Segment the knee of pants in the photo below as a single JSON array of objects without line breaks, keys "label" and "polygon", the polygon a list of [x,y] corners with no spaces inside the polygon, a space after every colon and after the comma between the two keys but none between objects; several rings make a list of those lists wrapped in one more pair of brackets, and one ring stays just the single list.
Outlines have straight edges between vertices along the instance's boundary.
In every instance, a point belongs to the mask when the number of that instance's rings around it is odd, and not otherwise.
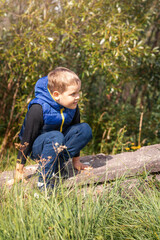
[{"label": "knee of pants", "polygon": [[64,140],[64,136],[61,132],[57,131],[55,131],[51,132],[53,131],[49,132],[49,136],[48,134],[44,142],[44,144],[52,144],[53,147],[55,144],[55,147],[57,143],[59,147],[60,144],[61,146]]},{"label": "knee of pants", "polygon": [[81,123],[81,129],[82,133],[84,136],[88,141],[92,139],[92,130],[90,126],[88,125],[90,124],[85,123]]}]

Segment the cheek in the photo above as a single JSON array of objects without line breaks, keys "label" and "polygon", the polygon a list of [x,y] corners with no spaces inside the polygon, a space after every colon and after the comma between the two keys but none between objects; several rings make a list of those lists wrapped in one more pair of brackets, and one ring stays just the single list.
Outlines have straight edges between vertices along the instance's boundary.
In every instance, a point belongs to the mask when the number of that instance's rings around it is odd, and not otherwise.
[{"label": "cheek", "polygon": [[68,99],[68,101],[73,101],[75,99],[71,96],[69,96],[65,99]]},{"label": "cheek", "polygon": [[69,98],[70,103],[71,102],[74,102],[74,98],[70,97],[72,98]]}]

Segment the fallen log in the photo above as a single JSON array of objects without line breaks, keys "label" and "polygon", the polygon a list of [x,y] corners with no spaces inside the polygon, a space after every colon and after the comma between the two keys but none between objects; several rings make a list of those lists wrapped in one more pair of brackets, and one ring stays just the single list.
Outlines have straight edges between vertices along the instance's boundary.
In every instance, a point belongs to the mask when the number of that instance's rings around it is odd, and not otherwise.
[{"label": "fallen log", "polygon": [[[94,168],[91,170],[85,170],[80,172],[74,171],[70,160],[67,164],[66,167],[68,174],[68,179],[66,180],[66,184],[71,185],[75,183],[75,182],[79,184],[101,183],[114,180],[123,176],[128,177],[140,175],[144,172],[148,174],[156,174],[158,177],[160,173],[160,143],[155,145],[147,146],[140,149],[134,152],[126,152],[115,155],[107,155],[103,154],[84,156],[86,157],[81,157],[81,161],[85,164],[88,164]],[[14,178],[14,171],[6,171],[1,173],[0,174],[0,186],[4,185],[7,182]],[[36,164],[34,165],[30,165],[25,167],[24,178],[28,178],[32,182],[32,176],[36,173],[38,165]],[[159,180],[159,176],[157,179]]]},{"label": "fallen log", "polygon": [[[8,182],[13,180],[14,179],[15,171],[16,170],[11,170],[13,171],[5,171],[1,173],[0,174],[0,187],[7,183]],[[36,172],[38,167],[38,164],[34,164],[36,165],[29,165],[24,168],[24,179],[25,179],[28,178],[26,179],[33,177],[31,176],[35,175]]]},{"label": "fallen log", "polygon": [[80,174],[75,177],[72,177],[67,180],[68,184],[72,184],[76,182],[76,183],[80,184],[101,183],[111,181],[112,181],[121,177],[129,177],[136,176],[140,175],[144,173],[151,174],[156,174],[154,173],[160,174],[160,144],[155,144],[157,145],[146,146],[148,147],[143,147],[135,152],[127,152],[111,156],[109,161],[106,161],[106,163],[104,166],[96,168],[90,171],[84,171]]}]

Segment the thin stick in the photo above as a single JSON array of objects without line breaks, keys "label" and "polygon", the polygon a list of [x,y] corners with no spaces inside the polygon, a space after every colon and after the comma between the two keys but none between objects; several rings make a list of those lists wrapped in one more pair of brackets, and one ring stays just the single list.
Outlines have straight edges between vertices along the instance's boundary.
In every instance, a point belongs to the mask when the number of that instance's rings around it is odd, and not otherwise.
[{"label": "thin stick", "polygon": [[142,145],[141,144],[141,139],[142,127],[143,117],[144,113],[142,111],[140,117],[139,129],[139,133],[138,146]]}]

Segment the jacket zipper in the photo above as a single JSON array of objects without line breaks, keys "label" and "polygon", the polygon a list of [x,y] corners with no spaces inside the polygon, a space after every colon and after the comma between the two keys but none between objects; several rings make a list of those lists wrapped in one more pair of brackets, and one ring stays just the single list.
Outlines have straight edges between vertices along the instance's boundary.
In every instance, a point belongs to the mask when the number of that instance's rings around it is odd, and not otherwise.
[{"label": "jacket zipper", "polygon": [[60,112],[62,117],[62,123],[60,127],[60,132],[62,132],[63,127],[65,119],[64,117],[63,110],[64,112],[64,108],[63,108],[59,110],[61,111]]}]

